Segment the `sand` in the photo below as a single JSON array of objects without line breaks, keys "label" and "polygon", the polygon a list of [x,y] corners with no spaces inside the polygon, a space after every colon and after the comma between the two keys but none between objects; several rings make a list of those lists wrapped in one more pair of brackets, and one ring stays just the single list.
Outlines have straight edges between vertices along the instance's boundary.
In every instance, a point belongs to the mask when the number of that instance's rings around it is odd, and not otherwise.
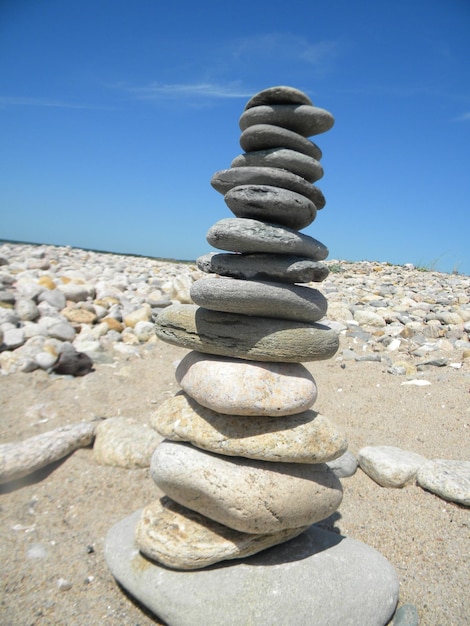
[{"label": "sand", "polygon": [[[103,555],[104,538],[110,526],[160,495],[145,469],[132,470],[96,465],[91,448],[85,448],[26,479],[0,488],[2,565],[1,623],[10,626],[81,625],[144,626],[163,623],[135,603],[117,584],[106,567]],[[400,579],[400,604],[412,603],[418,607],[421,626],[462,626],[469,623],[470,607],[468,554],[470,516],[467,508],[446,501],[414,485],[399,489],[383,489],[359,470],[354,476],[343,479],[344,499],[338,511],[321,525],[371,545],[392,562]],[[315,408],[345,430],[353,454],[366,445],[395,445],[431,458],[468,460],[470,456],[470,366],[468,358],[461,369],[436,368],[419,376],[432,384],[422,387],[401,385],[405,377],[388,374],[384,364],[373,362],[341,362],[336,359],[307,365],[318,383],[319,395]],[[141,357],[117,356],[114,365],[97,365],[94,372],[82,378],[49,377],[44,371],[0,377],[1,442],[16,441],[65,425],[98,417],[128,416],[147,424],[154,408],[177,389],[173,366],[187,351],[158,342],[141,349]]]}]

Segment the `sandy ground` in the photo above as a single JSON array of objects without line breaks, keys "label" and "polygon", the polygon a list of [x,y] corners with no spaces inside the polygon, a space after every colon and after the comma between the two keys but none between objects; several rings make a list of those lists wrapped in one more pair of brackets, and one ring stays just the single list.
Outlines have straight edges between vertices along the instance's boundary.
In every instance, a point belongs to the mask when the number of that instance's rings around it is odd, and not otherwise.
[{"label": "sandy ground", "polygon": [[[80,449],[69,457],[29,478],[0,488],[2,565],[1,622],[7,626],[58,625],[94,626],[98,624],[117,626],[163,624],[140,607],[119,587],[107,569],[102,553],[106,531],[115,523],[159,495],[146,470],[130,470],[96,465],[91,449]],[[469,509],[445,501],[413,485],[399,490],[381,488],[359,470],[354,476],[343,480],[344,500],[339,510],[322,525],[375,547],[394,564],[400,580],[400,604],[411,603],[418,607],[421,626],[462,626],[470,622],[469,566]],[[387,374],[385,365],[375,362],[346,362],[344,369],[337,359],[308,365],[317,382],[320,396],[314,408],[329,417],[345,430],[351,451],[355,453],[364,445],[395,445],[431,458],[470,459],[470,367],[468,360],[462,369],[440,368],[419,375],[433,384],[423,387],[400,385],[406,378]],[[0,377],[1,442],[19,440],[67,424],[98,417],[130,416],[145,424],[157,404],[177,390],[173,366],[187,351],[158,342],[143,349],[141,358],[119,356],[114,365],[97,365],[94,372],[82,378],[50,377],[42,371]],[[31,558],[31,553],[39,552],[42,558]]]}]

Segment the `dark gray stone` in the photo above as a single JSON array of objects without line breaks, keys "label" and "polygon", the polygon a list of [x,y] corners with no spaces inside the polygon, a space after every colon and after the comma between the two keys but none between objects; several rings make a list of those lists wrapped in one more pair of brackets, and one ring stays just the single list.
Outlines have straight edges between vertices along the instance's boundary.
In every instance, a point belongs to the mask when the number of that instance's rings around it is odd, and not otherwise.
[{"label": "dark gray stone", "polygon": [[190,294],[193,301],[199,306],[212,310],[274,318],[300,321],[309,323],[318,321],[325,315],[328,304],[326,299],[320,291],[304,286],[295,286],[271,282],[238,280],[233,278],[214,278],[208,277],[194,282],[191,287]]},{"label": "dark gray stone", "polygon": [[275,86],[263,90],[252,96],[245,106],[244,111],[256,106],[274,104],[302,104],[311,105],[313,104],[310,98],[303,92],[295,88],[288,86]]},{"label": "dark gray stone", "polygon": [[270,124],[283,127],[298,133],[306,137],[322,133],[331,129],[334,123],[334,117],[327,111],[320,108],[308,105],[282,104],[273,104],[271,105],[263,105],[250,108],[241,115],[239,122],[239,127],[243,131],[247,128],[256,124]]},{"label": "dark gray stone", "polygon": [[295,192],[277,187],[265,185],[242,185],[232,189],[225,194],[224,199],[227,205],[237,217],[248,218],[279,224],[298,230],[304,228],[313,222],[316,216],[316,207],[308,198]]},{"label": "dark gray stone", "polygon": [[309,236],[279,225],[265,223],[260,221],[246,218],[225,218],[215,223],[209,230],[207,234],[207,242],[215,248],[233,252],[246,253],[265,253],[286,254],[310,258],[316,261],[324,260],[328,255],[328,248],[320,242]]},{"label": "dark gray stone", "polygon": [[308,324],[300,322],[211,311],[192,305],[174,304],[161,311],[156,320],[156,334],[162,340],[174,345],[206,353],[239,358],[256,361],[277,362],[300,362],[330,359],[336,353],[339,343],[337,334],[328,327],[318,323]]},{"label": "dark gray stone", "polygon": [[111,528],[105,540],[105,558],[112,574],[123,587],[141,603],[170,626],[218,626],[229,623],[233,626],[245,626],[250,623],[259,626],[364,626],[384,626],[392,616],[398,599],[399,587],[398,579],[392,566],[381,554],[363,543],[313,526],[296,538],[234,564],[224,563],[193,572],[171,570],[147,559],[140,554],[135,542],[135,528],[142,511],[137,511]]},{"label": "dark gray stone", "polygon": [[53,368],[53,369],[56,374],[77,376],[82,376],[92,371],[93,367],[93,361],[88,355],[82,352],[77,352],[74,347],[70,344],[65,343],[62,347],[59,358]]},{"label": "dark gray stone", "polygon": [[220,275],[249,280],[271,280],[279,282],[295,283],[321,282],[328,276],[329,272],[328,266],[324,263],[305,258],[285,255],[267,254],[250,254],[210,253],[197,258],[197,265],[200,270],[207,273],[215,273]]},{"label": "dark gray stone", "polygon": [[310,184],[303,178],[283,169],[271,167],[238,167],[219,171],[214,174],[211,180],[212,187],[224,195],[235,186],[252,184],[257,185],[270,185],[290,190],[303,195],[310,199],[315,205],[318,210],[324,207],[326,203],[324,196],[320,189]]},{"label": "dark gray stone", "polygon": [[322,152],[318,146],[310,140],[299,134],[284,128],[277,126],[265,124],[258,124],[247,128],[240,136],[240,145],[245,152],[248,152],[279,147],[287,148],[302,153],[319,161],[322,156]]},{"label": "dark gray stone", "polygon": [[285,169],[303,178],[312,183],[323,177],[323,168],[317,160],[301,153],[288,149],[276,147],[271,149],[245,153],[238,156],[231,162],[231,167],[273,167]]}]

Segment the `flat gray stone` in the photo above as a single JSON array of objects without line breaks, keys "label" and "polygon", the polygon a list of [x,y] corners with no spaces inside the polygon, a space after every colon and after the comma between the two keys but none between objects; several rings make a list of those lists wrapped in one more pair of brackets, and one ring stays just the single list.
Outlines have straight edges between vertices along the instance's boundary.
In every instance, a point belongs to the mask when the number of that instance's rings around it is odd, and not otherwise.
[{"label": "flat gray stone", "polygon": [[316,207],[309,199],[302,195],[279,187],[264,185],[241,185],[232,189],[225,194],[224,199],[227,205],[236,216],[242,218],[249,218],[279,224],[298,230],[304,228],[313,222],[316,216]]},{"label": "flat gray stone", "polygon": [[262,90],[251,97],[245,106],[244,111],[256,106],[274,104],[299,104],[314,105],[308,95],[296,88],[288,86],[275,86]]},{"label": "flat gray stone", "polygon": [[105,540],[105,558],[112,574],[126,590],[153,613],[170,626],[218,626],[229,623],[233,626],[253,625],[260,626],[384,626],[390,620],[398,600],[399,586],[397,575],[389,562],[377,551],[362,543],[314,526],[290,541],[233,564],[222,564],[192,572],[175,571],[154,563],[141,555],[135,542],[135,528],[142,512],[137,511],[112,527]]},{"label": "flat gray stone", "polygon": [[265,363],[205,354],[193,351],[187,354],[178,365],[175,376],[178,383],[186,393],[200,404],[217,412],[232,415],[282,416],[296,414],[311,408],[317,397],[317,387],[311,374],[301,363]]},{"label": "flat gray stone", "polygon": [[241,533],[220,524],[196,512],[184,507],[165,496],[145,507],[136,527],[136,542],[141,552],[150,559],[173,569],[193,570],[202,568],[224,560],[238,559],[255,554],[263,550],[286,541],[305,531],[306,527],[285,530],[269,534],[255,534]]},{"label": "flat gray stone", "polygon": [[281,147],[290,149],[312,157],[318,161],[322,158],[322,153],[319,147],[313,142],[299,134],[284,128],[277,126],[265,124],[258,124],[248,128],[240,135],[240,145],[245,152]]},{"label": "flat gray stone", "polygon": [[341,482],[325,464],[313,464],[270,462],[237,457],[222,456],[204,451],[189,444],[163,440],[154,452],[151,462],[151,477],[159,488],[174,501],[211,519],[241,532],[260,534],[277,532],[289,528],[299,528],[329,517],[340,505],[342,498]]},{"label": "flat gray stone", "polygon": [[426,462],[426,458],[413,452],[403,450],[397,447],[391,446],[366,446],[359,451],[358,457],[358,461],[361,468],[367,475],[380,485],[384,487],[400,488],[414,481],[420,467]]},{"label": "flat gray stone", "polygon": [[320,323],[308,324],[287,320],[250,316],[212,311],[193,305],[174,304],[159,313],[156,320],[156,333],[159,338],[168,343],[199,352],[246,359],[252,361],[281,362],[299,362],[331,359],[337,351],[339,344],[338,334]]},{"label": "flat gray stone", "polygon": [[420,467],[417,476],[417,482],[420,487],[434,493],[443,499],[461,504],[465,506],[470,506],[470,461],[446,460],[437,459],[428,461]]},{"label": "flat gray stone", "polygon": [[275,417],[261,416],[239,416],[222,414],[202,406],[192,399],[180,394],[166,400],[151,416],[151,423],[158,433],[169,440],[188,442],[199,448],[217,454],[234,457],[241,457],[273,462],[298,463],[322,463],[338,457],[346,450],[347,444],[345,437],[328,419],[314,411],[309,410],[295,415]]},{"label": "flat gray stone", "polygon": [[331,129],[334,124],[334,118],[329,112],[324,109],[309,105],[285,104],[271,104],[251,107],[242,114],[239,121],[240,130],[244,131],[247,128],[256,124],[270,124],[282,127],[300,134],[306,137],[322,133]]},{"label": "flat gray stone", "polygon": [[97,426],[93,453],[95,461],[100,464],[121,467],[129,469],[135,469],[149,467],[152,455],[162,438],[153,429],[142,425],[129,418],[121,417],[106,419]]},{"label": "flat gray stone", "polygon": [[276,147],[266,150],[255,151],[242,154],[234,158],[231,163],[231,167],[273,167],[285,169],[303,178],[312,183],[322,178],[324,174],[323,168],[317,160],[311,157],[290,149]]},{"label": "flat gray stone", "polygon": [[75,337],[76,331],[72,324],[68,322],[63,322],[59,321],[48,328],[48,336],[65,342],[72,341]]},{"label": "flat gray stone", "polygon": [[310,199],[315,205],[317,209],[323,208],[326,202],[323,194],[319,188],[312,185],[303,178],[283,169],[271,167],[238,167],[219,171],[214,174],[211,180],[211,184],[214,189],[220,193],[224,194],[234,187],[241,185],[253,184],[258,185],[270,185],[290,190],[303,195]]},{"label": "flat gray stone", "polygon": [[257,220],[245,218],[225,218],[215,223],[207,232],[207,240],[209,244],[216,248],[228,251],[242,253],[265,253],[286,254],[306,257],[318,261],[325,260],[329,252],[327,247],[316,239],[292,229],[278,225],[265,223]]},{"label": "flat gray stone", "polygon": [[207,309],[253,316],[257,316],[298,321],[312,323],[321,319],[326,313],[328,305],[327,300],[320,291],[306,286],[292,285],[261,281],[248,281],[225,277],[207,277],[195,281],[191,286],[190,294],[194,303]]},{"label": "flat gray stone", "polygon": [[219,253],[210,253],[197,258],[197,265],[200,270],[207,273],[215,273],[220,275],[249,280],[272,280],[276,282],[295,283],[321,282],[328,276],[329,272],[328,266],[324,263],[305,258],[286,255],[266,254],[241,254]]}]

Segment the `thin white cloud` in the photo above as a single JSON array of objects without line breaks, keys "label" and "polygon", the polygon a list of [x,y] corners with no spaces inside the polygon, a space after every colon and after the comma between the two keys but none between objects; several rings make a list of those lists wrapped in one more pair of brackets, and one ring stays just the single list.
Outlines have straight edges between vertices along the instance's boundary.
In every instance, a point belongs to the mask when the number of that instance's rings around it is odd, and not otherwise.
[{"label": "thin white cloud", "polygon": [[455,118],[454,121],[460,122],[462,121],[467,122],[465,121],[470,121],[470,112],[467,112]]},{"label": "thin white cloud", "polygon": [[279,63],[292,61],[305,63],[323,71],[339,54],[340,46],[337,41],[325,41],[311,42],[304,37],[289,33],[272,33],[240,39],[228,45],[233,58],[237,60],[246,60],[250,62],[268,59],[272,62]]},{"label": "thin white cloud", "polygon": [[251,95],[251,91],[241,88],[238,83],[233,83],[225,85],[205,82],[206,83],[177,83],[173,84],[153,82],[150,85],[141,87],[130,87],[120,84],[119,86],[129,92],[139,99],[156,100],[163,98],[176,98],[187,97],[210,98],[245,98]]},{"label": "thin white cloud", "polygon": [[0,96],[0,107],[9,107],[24,106],[58,108],[78,109],[105,110],[109,110],[111,107],[106,107],[90,105],[71,103],[45,98],[24,97],[8,96]]}]

